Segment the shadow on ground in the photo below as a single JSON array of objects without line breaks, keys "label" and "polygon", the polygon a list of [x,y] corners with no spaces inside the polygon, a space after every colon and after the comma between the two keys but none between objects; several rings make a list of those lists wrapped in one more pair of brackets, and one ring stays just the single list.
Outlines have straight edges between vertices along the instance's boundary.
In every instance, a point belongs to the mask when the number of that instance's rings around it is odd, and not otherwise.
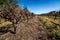
[{"label": "shadow on ground", "polygon": [[13,34],[17,33],[16,32],[8,29],[12,28],[10,27],[3,27],[1,28],[0,29],[0,35],[2,35],[9,32]]}]

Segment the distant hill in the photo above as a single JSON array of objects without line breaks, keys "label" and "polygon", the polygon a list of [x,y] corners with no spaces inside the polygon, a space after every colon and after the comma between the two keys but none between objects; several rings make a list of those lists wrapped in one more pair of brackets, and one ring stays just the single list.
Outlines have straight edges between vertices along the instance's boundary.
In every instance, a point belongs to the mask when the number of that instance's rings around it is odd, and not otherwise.
[{"label": "distant hill", "polygon": [[51,16],[56,16],[54,15],[60,16],[60,10],[58,11],[52,11],[48,13],[42,14],[41,15],[43,16],[45,15],[48,16],[46,15]]}]

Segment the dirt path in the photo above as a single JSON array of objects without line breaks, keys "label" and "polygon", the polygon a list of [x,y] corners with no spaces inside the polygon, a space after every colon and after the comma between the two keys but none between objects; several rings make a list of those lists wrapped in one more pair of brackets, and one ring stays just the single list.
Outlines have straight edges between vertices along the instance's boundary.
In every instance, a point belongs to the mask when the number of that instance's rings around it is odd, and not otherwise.
[{"label": "dirt path", "polygon": [[[29,19],[28,23],[26,20],[22,22],[15,26],[18,26],[16,32],[16,34],[11,34],[13,33],[8,32],[2,35],[0,35],[0,40],[48,40],[46,32],[42,25],[42,23],[39,23],[39,22],[36,16],[31,19]],[[12,28],[11,28],[12,30],[14,29]]]}]

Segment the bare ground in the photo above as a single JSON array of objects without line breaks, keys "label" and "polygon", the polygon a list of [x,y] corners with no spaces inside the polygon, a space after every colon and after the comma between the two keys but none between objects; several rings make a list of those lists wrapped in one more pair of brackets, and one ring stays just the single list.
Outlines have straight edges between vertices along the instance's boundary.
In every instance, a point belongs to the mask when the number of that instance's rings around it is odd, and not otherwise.
[{"label": "bare ground", "polygon": [[[47,34],[46,30],[44,29],[42,25],[44,24],[40,23],[39,22],[36,16],[34,17],[30,19],[29,19],[28,23],[26,20],[22,22],[20,22],[20,23],[15,26],[17,26],[16,30],[16,34],[13,34],[10,32],[9,31],[4,33],[2,32],[0,32],[1,33],[0,36],[0,40],[49,40]],[[13,28],[8,29],[11,30],[13,31]]]}]

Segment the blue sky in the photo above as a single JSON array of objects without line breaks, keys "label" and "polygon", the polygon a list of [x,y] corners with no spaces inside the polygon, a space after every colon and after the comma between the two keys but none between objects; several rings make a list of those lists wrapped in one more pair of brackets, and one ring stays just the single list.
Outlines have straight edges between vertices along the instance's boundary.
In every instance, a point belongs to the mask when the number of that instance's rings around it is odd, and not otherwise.
[{"label": "blue sky", "polygon": [[23,7],[25,4],[30,12],[34,12],[36,14],[46,13],[54,10],[60,10],[60,0],[18,0],[18,5],[23,8]]}]

